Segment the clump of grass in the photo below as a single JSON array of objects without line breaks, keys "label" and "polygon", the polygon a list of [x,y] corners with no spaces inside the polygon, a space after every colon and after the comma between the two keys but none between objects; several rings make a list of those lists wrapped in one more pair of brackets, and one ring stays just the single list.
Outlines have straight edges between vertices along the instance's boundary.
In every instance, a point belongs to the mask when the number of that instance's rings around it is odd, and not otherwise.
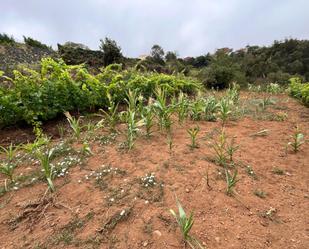
[{"label": "clump of grass", "polygon": [[182,206],[178,200],[177,201],[178,211],[178,215],[174,210],[170,209],[170,211],[171,213],[176,220],[180,229],[183,239],[192,249],[198,248],[203,249],[203,247],[200,243],[199,241],[189,234],[194,223],[193,212],[190,213],[189,218],[186,214]]},{"label": "clump of grass", "polygon": [[193,149],[198,147],[197,142],[196,143],[197,136],[200,130],[201,129],[197,126],[193,128],[189,128],[187,131],[190,137],[191,141],[190,147]]},{"label": "clump of grass", "polygon": [[293,135],[289,136],[293,139],[288,144],[289,147],[290,145],[295,153],[299,151],[300,147],[304,144],[304,136],[299,127],[300,126],[296,126],[294,131]]}]

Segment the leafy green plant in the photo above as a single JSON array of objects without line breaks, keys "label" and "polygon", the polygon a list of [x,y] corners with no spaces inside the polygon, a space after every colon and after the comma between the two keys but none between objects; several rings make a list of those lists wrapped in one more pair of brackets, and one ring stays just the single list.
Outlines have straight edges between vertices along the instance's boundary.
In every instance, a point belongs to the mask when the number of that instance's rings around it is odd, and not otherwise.
[{"label": "leafy green plant", "polygon": [[143,106],[142,113],[142,118],[143,118],[146,130],[146,136],[149,138],[151,136],[152,132],[152,127],[154,126],[154,122],[153,121],[155,116],[152,105],[150,100],[149,99],[148,105],[144,107]]},{"label": "leafy green plant", "polygon": [[291,146],[293,150],[295,153],[299,151],[299,149],[304,143],[304,136],[299,127],[297,125],[295,128],[294,134],[290,136],[292,139],[293,140],[288,143],[288,146]]},{"label": "leafy green plant", "polygon": [[76,118],[71,116],[69,112],[66,112],[64,113],[69,123],[69,124],[73,131],[74,135],[75,136],[77,140],[79,140],[83,126],[81,126],[81,120],[80,116],[77,120]]},{"label": "leafy green plant", "polygon": [[198,127],[191,128],[190,127],[187,131],[190,136],[191,141],[191,145],[190,145],[192,149],[195,148],[199,147],[198,146],[196,142],[197,136],[200,130],[201,129],[197,126]]},{"label": "leafy green plant", "polygon": [[208,121],[215,121],[216,119],[216,118],[215,114],[218,108],[218,104],[217,101],[214,96],[211,96],[206,99],[204,108],[205,116],[205,120]]},{"label": "leafy green plant", "polygon": [[108,96],[109,102],[108,111],[104,111],[103,109],[100,109],[101,113],[102,111],[104,115],[98,115],[102,117],[104,117],[103,118],[100,123],[101,123],[106,120],[111,131],[115,131],[115,128],[119,118],[118,115],[118,103],[116,104],[112,99],[111,95],[109,93]]},{"label": "leafy green plant", "polygon": [[181,125],[187,117],[188,116],[189,102],[189,101],[186,95],[182,92],[179,93],[176,105],[176,107],[178,115],[178,120]]},{"label": "leafy green plant", "polygon": [[93,154],[89,144],[88,142],[83,142],[82,149],[81,148],[81,153],[86,156],[92,155]]},{"label": "leafy green plant", "polygon": [[193,237],[189,234],[191,230],[194,223],[193,212],[190,213],[189,218],[186,214],[182,206],[178,200],[177,199],[178,215],[174,210],[170,209],[170,211],[172,215],[176,220],[180,229],[183,239],[192,249],[198,248],[203,249],[203,247],[198,240]]},{"label": "leafy green plant", "polygon": [[222,126],[224,126],[226,123],[232,112],[231,109],[232,102],[228,99],[226,98],[222,98],[219,103],[218,105],[219,109],[218,111],[218,115],[222,122]]},{"label": "leafy green plant", "polygon": [[226,146],[226,153],[228,154],[230,162],[233,162],[233,156],[235,152],[239,149],[239,146],[235,144],[235,138],[233,137],[230,142],[231,143],[227,143]]},{"label": "leafy green plant", "polygon": [[217,141],[216,139],[212,145],[212,146],[215,152],[216,160],[217,163],[222,166],[226,166],[225,165],[227,161],[226,150],[226,136],[224,131],[223,128],[221,132],[219,135]]},{"label": "leafy green plant", "polygon": [[15,146],[15,148],[12,143],[11,143],[9,147],[7,148],[0,146],[0,150],[1,150],[5,153],[6,157],[6,161],[0,164],[0,173],[1,173],[7,176],[12,181],[14,181],[14,176],[13,178],[15,168],[17,167],[17,163],[15,162],[14,161],[14,156],[16,152],[19,148],[19,146]]},{"label": "leafy green plant", "polygon": [[164,89],[158,88],[157,88],[155,92],[156,96],[156,100],[153,105],[154,109],[159,121],[159,124],[161,131],[164,127],[167,132],[170,132],[171,127],[172,123],[171,116],[173,114],[174,108],[173,106],[169,106],[167,103],[166,93]]},{"label": "leafy green plant", "polygon": [[202,116],[205,111],[205,103],[204,99],[200,98],[199,98],[192,102],[191,101],[190,110],[190,116],[192,120],[197,121],[202,119]]},{"label": "leafy green plant", "polygon": [[139,131],[139,127],[141,127],[144,123],[144,121],[143,120],[137,121],[135,111],[131,110],[128,110],[127,113],[127,145],[129,150],[131,150],[133,148],[134,142],[135,139],[138,131]]},{"label": "leafy green plant", "polygon": [[53,150],[48,150],[45,152],[41,152],[43,151],[39,150],[37,151],[36,152],[36,156],[39,161],[42,168],[43,173],[48,185],[49,189],[53,192],[55,191],[55,188],[52,179],[53,181],[54,175],[55,177],[54,167],[50,162],[53,155]]},{"label": "leafy green plant", "polygon": [[226,179],[227,188],[226,191],[227,195],[231,196],[232,195],[234,194],[234,188],[236,185],[236,183],[241,179],[237,179],[237,175],[238,173],[237,168],[234,172],[232,176],[228,169],[225,169]]},{"label": "leafy green plant", "polygon": [[38,150],[40,148],[46,145],[50,142],[50,138],[44,135],[37,137],[36,138],[32,143],[28,143],[22,146],[22,147],[27,153],[31,154]]}]

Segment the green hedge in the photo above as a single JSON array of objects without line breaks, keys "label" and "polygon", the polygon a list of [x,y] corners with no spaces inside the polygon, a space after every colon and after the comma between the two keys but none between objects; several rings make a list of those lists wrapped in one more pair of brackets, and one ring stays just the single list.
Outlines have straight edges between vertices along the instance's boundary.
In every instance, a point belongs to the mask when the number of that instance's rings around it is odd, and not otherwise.
[{"label": "green hedge", "polygon": [[[54,118],[65,111],[81,111],[90,110],[98,107],[104,108],[108,102],[107,94],[110,94],[115,102],[123,102],[129,89],[138,91],[145,97],[152,96],[156,87],[164,87],[170,95],[183,91],[191,94],[201,87],[200,83],[190,78],[187,78],[181,75],[173,76],[155,73],[142,73],[135,70],[122,70],[120,65],[111,65],[101,70],[101,72],[95,75],[90,74],[83,65],[73,66],[66,65],[62,60],[56,61],[50,58],[46,58],[41,60],[41,69],[39,72],[25,68],[20,71],[14,71],[14,77],[5,79],[12,82],[7,86],[0,86],[0,127],[11,125],[24,121],[30,124],[36,121],[44,121]],[[0,71],[0,77],[5,77],[3,76]]]},{"label": "green hedge", "polygon": [[289,90],[291,95],[296,98],[300,99],[305,105],[309,107],[309,82],[303,84],[301,80],[302,79],[294,77],[296,78],[291,78],[290,81]]}]

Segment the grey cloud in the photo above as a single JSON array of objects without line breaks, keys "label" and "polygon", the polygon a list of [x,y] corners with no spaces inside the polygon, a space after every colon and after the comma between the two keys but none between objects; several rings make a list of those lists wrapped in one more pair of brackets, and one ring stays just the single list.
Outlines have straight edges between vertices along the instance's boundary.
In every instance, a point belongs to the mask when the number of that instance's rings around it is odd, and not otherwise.
[{"label": "grey cloud", "polygon": [[161,45],[165,50],[176,50],[181,56],[196,55],[212,52],[217,48],[224,47],[240,48],[249,44],[268,45],[277,40],[289,37],[304,39],[309,39],[309,31],[308,27],[309,17],[306,12],[309,8],[309,0],[303,0],[189,0],[91,0],[85,1],[61,0],[1,0],[0,32],[11,34],[18,39],[22,39],[22,35],[30,36],[51,45],[55,46],[57,42],[62,43],[69,41],[81,42],[94,49],[98,48],[100,39],[107,36],[116,40],[122,48],[125,55],[135,57],[149,52],[151,46],[156,43]]}]

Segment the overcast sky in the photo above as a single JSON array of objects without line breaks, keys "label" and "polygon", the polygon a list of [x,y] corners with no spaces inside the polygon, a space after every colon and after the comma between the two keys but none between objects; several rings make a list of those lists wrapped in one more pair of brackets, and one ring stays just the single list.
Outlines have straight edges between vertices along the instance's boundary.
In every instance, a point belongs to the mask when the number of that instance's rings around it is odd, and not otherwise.
[{"label": "overcast sky", "polygon": [[100,39],[107,36],[117,41],[126,56],[136,57],[142,54],[147,54],[153,44],[160,44],[165,50],[177,51],[180,56],[198,55],[213,52],[216,48],[227,47],[236,49],[248,45],[270,45],[273,41],[291,37],[301,39],[309,39],[309,0],[0,0],[0,31],[13,35],[16,39],[21,40],[23,35],[32,37],[54,47],[59,43],[70,41],[82,43],[93,49],[98,49]]}]

